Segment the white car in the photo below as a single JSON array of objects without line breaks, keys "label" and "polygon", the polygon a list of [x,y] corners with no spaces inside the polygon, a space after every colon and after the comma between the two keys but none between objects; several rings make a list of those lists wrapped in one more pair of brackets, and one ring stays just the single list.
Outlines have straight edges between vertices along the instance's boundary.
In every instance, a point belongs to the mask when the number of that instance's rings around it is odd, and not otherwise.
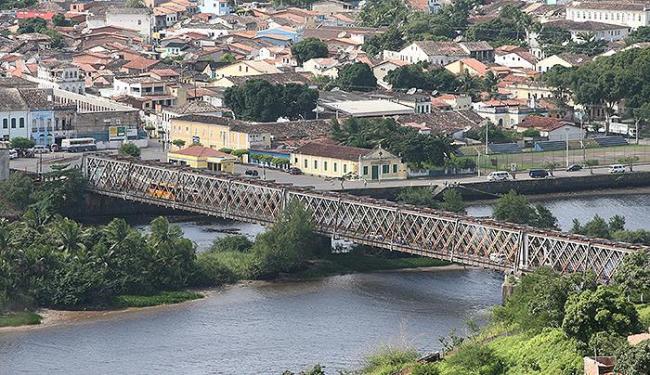
[{"label": "white car", "polygon": [[49,153],[50,151],[48,147],[43,145],[35,145],[32,150],[34,153],[35,154],[40,154]]},{"label": "white car", "polygon": [[9,159],[12,160],[18,158],[18,154],[17,150],[13,149],[10,149],[9,152]]},{"label": "white car", "polygon": [[625,173],[625,166],[621,164],[613,164],[615,165],[611,165],[609,171],[610,174],[616,174]]},{"label": "white car", "polygon": [[494,171],[496,172],[492,172],[487,176],[487,180],[491,182],[495,182],[506,181],[512,180],[512,177],[510,173],[506,171]]}]

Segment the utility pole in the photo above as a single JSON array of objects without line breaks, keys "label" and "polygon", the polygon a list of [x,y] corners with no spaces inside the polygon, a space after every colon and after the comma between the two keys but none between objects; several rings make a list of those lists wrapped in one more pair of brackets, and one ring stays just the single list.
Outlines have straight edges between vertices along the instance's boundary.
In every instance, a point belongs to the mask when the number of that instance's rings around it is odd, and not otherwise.
[{"label": "utility pole", "polygon": [[565,134],[566,152],[566,166],[564,167],[568,168],[569,166],[569,136],[568,138],[569,130],[570,129],[567,125],[565,128]]},{"label": "utility pole", "polygon": [[485,126],[486,130],[485,131],[485,154],[487,155],[489,153],[488,144],[488,136],[489,124],[491,123],[487,122]]}]

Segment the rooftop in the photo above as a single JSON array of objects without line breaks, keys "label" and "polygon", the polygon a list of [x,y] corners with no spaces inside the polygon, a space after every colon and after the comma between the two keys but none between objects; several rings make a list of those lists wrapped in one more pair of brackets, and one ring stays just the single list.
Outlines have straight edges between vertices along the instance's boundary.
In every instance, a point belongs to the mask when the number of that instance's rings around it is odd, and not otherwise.
[{"label": "rooftop", "polygon": [[235,158],[231,155],[223,152],[199,145],[192,145],[181,150],[170,152],[169,151],[169,155],[179,155],[190,156],[200,158]]},{"label": "rooftop", "polygon": [[335,159],[344,160],[358,161],[360,157],[364,156],[373,151],[369,149],[367,149],[347,146],[310,142],[296,149],[293,153],[298,154],[322,157],[326,157]]}]

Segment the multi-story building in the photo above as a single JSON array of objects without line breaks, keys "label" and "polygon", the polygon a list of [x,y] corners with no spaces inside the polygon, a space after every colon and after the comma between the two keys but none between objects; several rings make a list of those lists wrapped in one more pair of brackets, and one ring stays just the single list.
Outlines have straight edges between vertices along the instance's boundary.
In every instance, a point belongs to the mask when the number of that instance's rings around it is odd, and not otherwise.
[{"label": "multi-story building", "polygon": [[186,145],[199,143],[207,147],[218,150],[223,148],[248,150],[252,148],[257,149],[267,149],[271,147],[271,134],[262,126],[258,126],[223,117],[204,115],[187,115],[171,119],[169,139],[174,140],[179,139],[185,141]]},{"label": "multi-story building", "polygon": [[54,88],[81,94],[85,94],[85,87],[84,74],[79,67],[68,62],[60,61],[49,61],[45,62],[41,62],[38,66],[37,75],[39,87],[46,88]]},{"label": "multi-story building", "polygon": [[28,120],[29,113],[29,109],[19,90],[15,88],[2,88],[0,91],[0,139],[5,140],[10,140],[18,137],[29,138],[31,133]]},{"label": "multi-story building", "polygon": [[227,0],[200,0],[199,8],[201,13],[205,13],[214,14],[218,16],[222,16],[230,14],[232,10]]},{"label": "multi-story building", "polygon": [[567,6],[566,11],[566,19],[577,22],[583,22],[592,21],[610,24],[626,26],[635,29],[639,27],[650,25],[650,3],[637,1],[582,1],[580,2],[575,2]]}]

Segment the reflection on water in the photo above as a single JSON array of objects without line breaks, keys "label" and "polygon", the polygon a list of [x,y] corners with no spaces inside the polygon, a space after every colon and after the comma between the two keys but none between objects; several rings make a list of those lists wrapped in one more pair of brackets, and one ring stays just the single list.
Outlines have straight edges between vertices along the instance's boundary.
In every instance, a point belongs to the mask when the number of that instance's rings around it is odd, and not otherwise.
[{"label": "reflection on water", "polygon": [[0,335],[0,374],[34,373],[67,374],[105,373],[136,374],[162,373],[167,374],[279,374],[286,369],[298,369],[320,362],[332,370],[359,366],[361,358],[383,344],[408,343],[423,351],[439,349],[437,338],[456,328],[463,334],[466,318],[483,320],[489,307],[499,302],[501,275],[487,271],[460,270],[429,272],[395,272],[331,277],[316,281],[230,287],[204,300],[169,308],[100,321],[85,322],[79,325]]},{"label": "reflection on water", "polygon": [[[535,201],[534,203],[540,203],[552,211],[557,218],[561,228],[566,231],[571,229],[573,219],[576,218],[583,223],[597,214],[607,219],[615,215],[620,215],[626,217],[626,229],[650,229],[650,195],[646,194],[630,194],[628,195],[617,195],[601,197],[587,197],[583,196],[579,197],[564,196],[555,198],[547,198]],[[490,216],[492,213],[492,207],[489,203],[484,205],[475,205],[468,207],[468,214],[475,216]]]}]

